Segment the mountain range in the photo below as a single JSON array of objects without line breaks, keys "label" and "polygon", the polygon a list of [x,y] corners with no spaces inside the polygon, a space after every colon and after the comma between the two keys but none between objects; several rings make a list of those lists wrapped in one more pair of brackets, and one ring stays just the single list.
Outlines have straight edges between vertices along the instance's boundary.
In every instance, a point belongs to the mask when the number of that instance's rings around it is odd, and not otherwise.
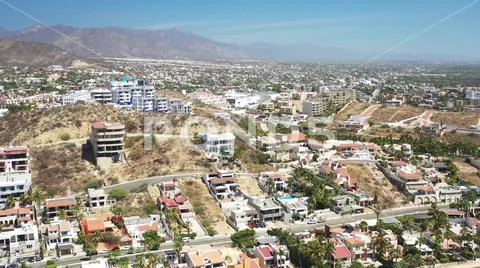
[{"label": "mountain range", "polygon": [[8,40],[0,40],[0,65],[5,66],[17,65],[18,66],[45,66],[57,64],[67,66],[71,65],[74,61],[79,59],[78,57],[74,56],[63,50],[55,46],[47,44]]},{"label": "mountain range", "polygon": [[[246,59],[315,62],[362,62],[375,57],[378,53],[364,53],[337,47],[329,47],[313,44],[281,45],[265,42],[260,42],[242,45],[219,42],[188,32],[172,29],[147,30],[112,27],[81,28],[59,25],[52,26],[37,25],[21,30],[11,31],[0,28],[0,38],[21,41],[41,43],[53,45],[73,55],[80,57],[104,57],[127,58],[164,59],[225,60],[239,60]],[[480,60],[457,56],[434,54],[417,54],[419,55],[390,53],[381,57],[381,61],[465,61]]]}]

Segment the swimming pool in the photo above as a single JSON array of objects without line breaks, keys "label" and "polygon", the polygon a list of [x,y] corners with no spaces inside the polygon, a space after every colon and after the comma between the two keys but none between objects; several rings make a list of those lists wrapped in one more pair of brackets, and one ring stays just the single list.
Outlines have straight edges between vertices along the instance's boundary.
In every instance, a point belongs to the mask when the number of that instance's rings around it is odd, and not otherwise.
[{"label": "swimming pool", "polygon": [[278,199],[285,200],[289,200],[293,199],[293,196],[283,196]]}]

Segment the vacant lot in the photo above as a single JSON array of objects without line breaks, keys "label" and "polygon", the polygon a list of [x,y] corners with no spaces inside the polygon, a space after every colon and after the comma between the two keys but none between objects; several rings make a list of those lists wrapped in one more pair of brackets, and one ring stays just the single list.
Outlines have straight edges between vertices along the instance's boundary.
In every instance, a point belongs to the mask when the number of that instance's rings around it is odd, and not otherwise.
[{"label": "vacant lot", "polygon": [[374,197],[377,196],[378,203],[383,205],[387,208],[395,207],[401,205],[404,197],[388,180],[378,168],[373,164],[346,164],[348,172],[353,179],[359,182],[360,189],[365,192]]},{"label": "vacant lot", "polygon": [[386,122],[392,122],[404,120],[412,117],[421,115],[424,109],[416,107],[407,106],[403,107],[394,107],[390,108],[386,107],[381,107],[375,111],[370,119],[372,122],[379,124]]},{"label": "vacant lot", "polygon": [[387,136],[391,135],[392,137],[397,138],[406,133],[406,130],[399,128],[393,128],[383,125],[385,126],[373,126],[366,130],[369,135],[378,136]]},{"label": "vacant lot", "polygon": [[266,196],[266,193],[261,190],[256,179],[250,176],[239,176],[238,179],[240,190],[248,196]]},{"label": "vacant lot", "polygon": [[475,185],[480,186],[480,177],[478,174],[478,169],[474,167],[467,163],[463,161],[454,161],[455,164],[458,168],[462,178],[467,181]]},{"label": "vacant lot", "polygon": [[347,120],[350,116],[354,115],[358,115],[360,114],[371,105],[370,103],[352,102],[349,105],[340,112],[335,115],[335,120],[342,121]]},{"label": "vacant lot", "polygon": [[191,179],[187,180],[180,180],[180,186],[183,193],[188,196],[193,207],[197,217],[199,221],[205,229],[213,228],[218,234],[231,234],[234,230],[226,223],[226,219],[221,209],[213,197],[209,192],[206,185],[199,179]]},{"label": "vacant lot", "polygon": [[431,120],[435,122],[444,123],[450,125],[454,125],[458,127],[469,128],[473,125],[477,125],[478,121],[480,117],[480,113],[470,112],[435,112],[431,118]]},{"label": "vacant lot", "polygon": [[458,132],[448,132],[443,135],[442,140],[446,142],[450,142],[457,141],[467,143],[472,143],[476,144],[480,146],[480,133],[461,133],[457,131]]}]

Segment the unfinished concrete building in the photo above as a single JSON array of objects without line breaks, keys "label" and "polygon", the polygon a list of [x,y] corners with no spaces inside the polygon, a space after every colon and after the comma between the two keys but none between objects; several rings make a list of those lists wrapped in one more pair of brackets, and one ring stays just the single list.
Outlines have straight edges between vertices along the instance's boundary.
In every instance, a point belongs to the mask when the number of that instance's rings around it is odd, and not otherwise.
[{"label": "unfinished concrete building", "polygon": [[123,124],[117,123],[93,122],[91,126],[91,131],[90,142],[92,146],[93,152],[97,162],[98,163],[99,158],[105,158],[110,159],[114,162],[118,162],[123,160],[124,145],[125,127]]}]

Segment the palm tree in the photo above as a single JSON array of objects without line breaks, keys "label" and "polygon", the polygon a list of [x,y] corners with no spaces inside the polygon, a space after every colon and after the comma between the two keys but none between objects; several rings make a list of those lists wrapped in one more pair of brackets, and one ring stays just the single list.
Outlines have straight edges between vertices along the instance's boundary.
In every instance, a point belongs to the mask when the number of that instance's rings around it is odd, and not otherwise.
[{"label": "palm tree", "polygon": [[154,268],[159,262],[159,255],[154,253],[151,253],[147,254],[148,263],[148,267]]},{"label": "palm tree", "polygon": [[13,208],[15,205],[15,200],[13,196],[14,195],[10,195],[7,197],[6,206],[8,208]]},{"label": "palm tree", "polygon": [[361,231],[366,232],[368,229],[368,223],[366,221],[362,220],[359,224],[358,227],[359,227]]},{"label": "palm tree", "polygon": [[134,267],[145,267],[145,256],[142,254],[136,256],[135,261]]},{"label": "palm tree", "polygon": [[65,210],[64,209],[60,209],[58,212],[58,214],[57,214],[59,218],[63,220],[67,218],[67,214]]},{"label": "palm tree", "polygon": [[42,193],[40,191],[36,190],[34,190],[31,195],[32,201],[36,202],[35,203],[36,208],[38,209],[44,197]]},{"label": "palm tree", "polygon": [[412,216],[408,215],[404,215],[406,216],[401,216],[399,219],[402,224],[403,228],[409,232],[411,234],[414,229],[415,229],[416,225],[416,224]]}]

